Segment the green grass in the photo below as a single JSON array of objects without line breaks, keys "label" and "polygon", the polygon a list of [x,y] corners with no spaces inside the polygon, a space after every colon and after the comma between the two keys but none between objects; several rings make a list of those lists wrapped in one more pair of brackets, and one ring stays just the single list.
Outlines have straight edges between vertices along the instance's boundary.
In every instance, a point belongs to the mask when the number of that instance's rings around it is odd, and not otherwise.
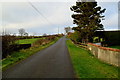
[{"label": "green grass", "polygon": [[31,55],[32,55],[37,52],[43,49],[48,47],[53,44],[59,39],[57,38],[56,40],[52,41],[49,43],[48,44],[37,47],[29,47],[31,48],[21,50],[13,53],[9,56],[6,58],[2,60],[2,69],[4,70],[9,67],[13,64],[28,57]]},{"label": "green grass", "polygon": [[109,46],[109,48],[120,49],[120,46]]},{"label": "green grass", "polygon": [[31,44],[35,42],[37,40],[42,38],[34,38],[32,39],[24,39],[16,41],[17,44]]},{"label": "green grass", "polygon": [[90,52],[86,50],[76,46],[77,45],[74,45],[69,39],[67,42],[68,50],[69,50],[72,62],[76,75],[78,78],[118,78],[118,69],[120,68],[116,67],[115,67],[111,65],[104,63],[96,58],[92,55],[91,54]]}]

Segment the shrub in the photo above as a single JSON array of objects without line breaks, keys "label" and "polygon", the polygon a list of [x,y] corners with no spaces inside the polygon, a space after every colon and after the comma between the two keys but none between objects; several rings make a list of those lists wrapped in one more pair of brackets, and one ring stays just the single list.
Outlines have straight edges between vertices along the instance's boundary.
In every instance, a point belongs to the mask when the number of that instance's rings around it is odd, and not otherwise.
[{"label": "shrub", "polygon": [[13,49],[14,48],[10,46],[15,44],[16,37],[15,36],[5,35],[3,36],[2,37],[2,58],[3,58],[7,57],[12,51]]},{"label": "shrub", "polygon": [[69,33],[68,36],[70,39],[76,43],[78,42],[82,42],[82,39],[79,32],[75,31],[74,33]]},{"label": "shrub", "polygon": [[36,41],[32,44],[32,46],[37,47],[41,45],[44,45],[50,42],[49,41],[48,39],[40,39]]},{"label": "shrub", "polygon": [[54,40],[55,38],[55,36],[51,36],[53,35],[49,36],[45,39],[50,40]]},{"label": "shrub", "polygon": [[37,47],[41,45],[43,45],[47,44],[51,41],[55,40],[56,36],[54,35],[50,35],[48,36],[47,36],[42,39],[40,39],[36,41],[32,44],[32,46]]}]

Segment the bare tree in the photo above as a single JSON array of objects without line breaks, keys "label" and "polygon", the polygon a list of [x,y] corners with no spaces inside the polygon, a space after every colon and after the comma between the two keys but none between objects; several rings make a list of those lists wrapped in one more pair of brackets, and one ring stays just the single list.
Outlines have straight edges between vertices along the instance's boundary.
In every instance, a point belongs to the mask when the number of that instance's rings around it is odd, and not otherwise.
[{"label": "bare tree", "polygon": [[19,28],[19,33],[22,37],[26,32],[24,31],[26,30],[22,28],[20,30]]}]

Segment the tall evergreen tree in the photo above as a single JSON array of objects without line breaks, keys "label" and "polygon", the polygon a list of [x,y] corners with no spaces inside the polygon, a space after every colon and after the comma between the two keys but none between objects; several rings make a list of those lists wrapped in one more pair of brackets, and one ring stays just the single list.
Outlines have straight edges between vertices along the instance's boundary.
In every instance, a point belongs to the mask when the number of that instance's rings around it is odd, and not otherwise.
[{"label": "tall evergreen tree", "polygon": [[70,9],[75,12],[71,17],[74,19],[73,22],[73,23],[77,25],[77,27],[73,27],[73,30],[80,32],[80,33],[82,37],[82,41],[87,42],[89,42],[87,41],[91,39],[89,38],[92,38],[95,31],[98,30],[102,30],[104,29],[102,23],[101,25],[101,20],[104,20],[104,16],[101,14],[104,13],[106,9],[101,9],[101,7],[99,6],[97,6],[97,2],[96,1],[92,2],[86,2],[80,1],[82,2],[78,1],[77,1],[75,6],[72,6]]}]

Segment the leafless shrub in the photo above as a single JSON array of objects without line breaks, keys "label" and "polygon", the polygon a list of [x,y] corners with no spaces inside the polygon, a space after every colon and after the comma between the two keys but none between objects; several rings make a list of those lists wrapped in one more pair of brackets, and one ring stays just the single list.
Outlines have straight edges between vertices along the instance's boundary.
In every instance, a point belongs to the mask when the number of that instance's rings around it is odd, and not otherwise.
[{"label": "leafless shrub", "polygon": [[11,52],[13,49],[13,47],[9,47],[14,44],[15,44],[16,37],[14,36],[9,35],[6,35],[2,36],[2,58],[4,58],[8,56]]},{"label": "leafless shrub", "polygon": [[32,44],[32,46],[37,47],[41,45],[44,45],[50,42],[49,40],[45,39],[40,39],[38,40]]}]

